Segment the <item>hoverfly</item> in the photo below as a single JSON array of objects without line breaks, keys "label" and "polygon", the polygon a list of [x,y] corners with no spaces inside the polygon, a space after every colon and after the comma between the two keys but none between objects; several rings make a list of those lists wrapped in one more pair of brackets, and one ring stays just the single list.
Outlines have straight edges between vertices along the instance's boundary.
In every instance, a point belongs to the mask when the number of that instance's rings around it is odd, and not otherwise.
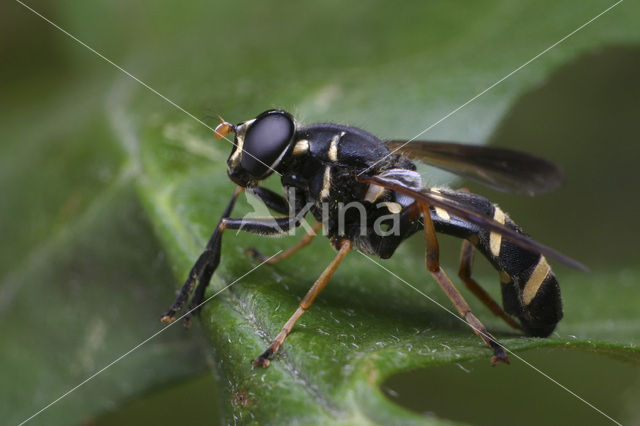
[{"label": "hoverfly", "polygon": [[[267,261],[272,264],[288,257],[311,241],[321,225],[337,255],[316,281],[270,346],[253,361],[253,365],[266,367],[302,315],[325,286],[347,253],[353,249],[382,258],[390,258],[401,243],[416,232],[424,232],[426,244],[426,267],[450,299],[460,315],[493,352],[492,364],[509,361],[504,349],[473,314],[467,303],[439,264],[437,231],[463,239],[459,275],[464,283],[491,311],[513,327],[531,336],[545,337],[551,334],[562,317],[562,304],[557,280],[546,259],[552,258],[576,268],[585,269],[581,264],[533,240],[496,205],[481,196],[466,191],[424,186],[413,160],[418,160],[474,180],[498,190],[532,194],[550,191],[562,182],[562,174],[556,166],[541,158],[508,149],[438,142],[392,140],[384,142],[366,131],[350,126],[328,123],[299,126],[291,114],[282,110],[267,110],[253,119],[235,125],[222,121],[215,133],[216,139],[235,132],[234,147],[227,161],[229,178],[238,185],[206,247],[192,268],[174,303],[161,320],[171,322],[195,289],[185,320],[189,320],[204,299],[205,290],[220,261],[222,233],[226,230],[239,230],[264,235],[278,235],[300,226],[303,215],[310,212],[318,223],[297,244]],[[499,272],[503,304],[502,308],[471,276],[473,257],[477,249]],[[284,216],[267,219],[230,218],[237,197],[245,190],[255,196],[269,208]],[[276,172],[280,175],[286,197],[260,186],[260,182]],[[359,202],[367,215],[350,215],[340,219],[335,205]],[[394,234],[379,233],[373,224],[382,219],[391,222],[398,226]],[[258,258],[265,259],[256,249],[247,252]]]}]

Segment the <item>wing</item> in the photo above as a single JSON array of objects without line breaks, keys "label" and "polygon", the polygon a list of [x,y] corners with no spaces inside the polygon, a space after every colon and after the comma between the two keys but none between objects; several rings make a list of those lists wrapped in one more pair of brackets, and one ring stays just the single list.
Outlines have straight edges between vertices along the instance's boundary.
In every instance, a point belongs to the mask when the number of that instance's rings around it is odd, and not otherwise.
[{"label": "wing", "polygon": [[530,154],[503,148],[452,143],[423,141],[413,141],[392,140],[384,142],[392,151],[396,151],[410,158],[473,180],[499,191],[532,195],[551,191],[557,188],[563,181],[563,174],[557,166],[546,160]]},{"label": "wing", "polygon": [[379,176],[358,176],[357,180],[363,182],[377,185],[410,197],[417,201],[433,207],[439,207],[460,218],[492,232],[497,232],[504,238],[521,247],[534,252],[542,254],[579,270],[588,271],[586,267],[577,261],[570,258],[549,247],[542,244],[496,221],[492,218],[462,206],[454,199],[442,193],[433,192],[427,188],[419,189],[413,189],[401,184],[396,180],[386,178]]}]

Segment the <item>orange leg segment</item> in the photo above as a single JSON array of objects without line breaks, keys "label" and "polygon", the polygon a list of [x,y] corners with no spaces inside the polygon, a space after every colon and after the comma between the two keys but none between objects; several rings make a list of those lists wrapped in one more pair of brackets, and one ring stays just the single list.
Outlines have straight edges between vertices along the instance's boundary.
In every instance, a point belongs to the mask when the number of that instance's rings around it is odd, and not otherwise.
[{"label": "orange leg segment", "polygon": [[423,214],[426,249],[426,266],[455,307],[459,314],[472,328],[476,335],[480,337],[487,346],[493,349],[494,355],[491,359],[493,366],[499,362],[509,363],[509,359],[504,350],[495,337],[488,333],[485,326],[473,315],[468,304],[456,288],[453,283],[439,265],[439,253],[437,240],[433,223],[431,219],[429,206],[423,203],[419,203]]},{"label": "orange leg segment", "polygon": [[245,251],[248,255],[268,264],[275,264],[292,256],[294,253],[310,244],[311,242],[320,230],[322,226],[322,222],[316,222],[312,227],[312,232],[308,232],[302,237],[300,241],[293,246],[285,250],[276,256],[269,258],[265,257],[258,249],[252,247]]},{"label": "orange leg segment", "polygon": [[292,330],[296,322],[311,305],[317,296],[325,287],[343,259],[352,248],[353,245],[351,241],[346,239],[341,242],[340,248],[336,256],[323,272],[310,289],[300,303],[298,308],[285,324],[280,332],[268,348],[257,358],[252,361],[253,366],[268,367],[273,356],[278,350]]},{"label": "orange leg segment", "polygon": [[479,285],[471,276],[475,249],[469,241],[464,240],[462,244],[459,272],[459,276],[465,284],[468,289],[497,316],[501,318],[509,325],[515,329],[522,330],[518,322],[517,322],[503,310],[501,306],[492,298],[490,294]]}]

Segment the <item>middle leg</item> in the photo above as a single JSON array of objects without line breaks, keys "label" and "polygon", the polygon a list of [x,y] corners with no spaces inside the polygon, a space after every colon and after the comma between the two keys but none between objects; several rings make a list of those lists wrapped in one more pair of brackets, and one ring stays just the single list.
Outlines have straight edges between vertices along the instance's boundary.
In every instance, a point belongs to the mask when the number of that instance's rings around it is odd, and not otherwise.
[{"label": "middle leg", "polygon": [[280,332],[268,348],[257,358],[252,361],[253,366],[269,367],[270,360],[277,351],[291,331],[296,322],[311,305],[317,296],[324,288],[337,269],[339,265],[348,252],[352,249],[353,243],[346,239],[341,242],[338,253],[331,263],[327,267],[313,285],[300,303],[298,308],[285,324]]},{"label": "middle leg", "polygon": [[205,290],[220,261],[222,235],[225,230],[239,230],[262,235],[275,235],[285,233],[300,223],[294,218],[287,217],[255,218],[247,219],[226,217],[231,209],[228,208],[219,223],[206,249],[198,259],[170,310],[162,318],[162,322],[172,322],[192,291],[194,282],[199,279],[199,284],[189,306],[189,312],[184,316],[187,327],[192,316],[199,311],[204,298]]},{"label": "middle leg", "polygon": [[313,226],[311,232],[307,232],[298,243],[275,256],[268,258],[261,253],[257,248],[253,247],[246,250],[246,253],[250,256],[269,264],[275,264],[292,256],[294,253],[310,244],[315,237],[322,226],[322,222],[316,222]]}]

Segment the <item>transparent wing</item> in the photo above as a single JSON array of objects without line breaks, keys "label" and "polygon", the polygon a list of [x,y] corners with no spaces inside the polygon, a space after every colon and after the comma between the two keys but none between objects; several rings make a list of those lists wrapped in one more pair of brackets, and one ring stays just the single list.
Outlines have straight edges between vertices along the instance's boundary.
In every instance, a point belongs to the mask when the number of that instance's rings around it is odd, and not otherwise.
[{"label": "transparent wing", "polygon": [[462,206],[455,198],[445,194],[432,191],[428,188],[417,189],[406,186],[394,179],[378,175],[376,176],[362,176],[356,177],[359,181],[377,185],[412,198],[416,201],[430,206],[439,207],[460,218],[476,225],[491,232],[497,232],[507,240],[525,249],[542,254],[574,268],[586,271],[588,270],[585,266],[553,249],[542,244],[496,221],[492,218]]},{"label": "transparent wing", "polygon": [[416,141],[391,140],[384,142],[388,147],[408,157],[478,182],[499,191],[532,195],[549,192],[560,186],[564,181],[562,172],[557,166],[545,159],[526,153],[503,148],[442,142]]}]

